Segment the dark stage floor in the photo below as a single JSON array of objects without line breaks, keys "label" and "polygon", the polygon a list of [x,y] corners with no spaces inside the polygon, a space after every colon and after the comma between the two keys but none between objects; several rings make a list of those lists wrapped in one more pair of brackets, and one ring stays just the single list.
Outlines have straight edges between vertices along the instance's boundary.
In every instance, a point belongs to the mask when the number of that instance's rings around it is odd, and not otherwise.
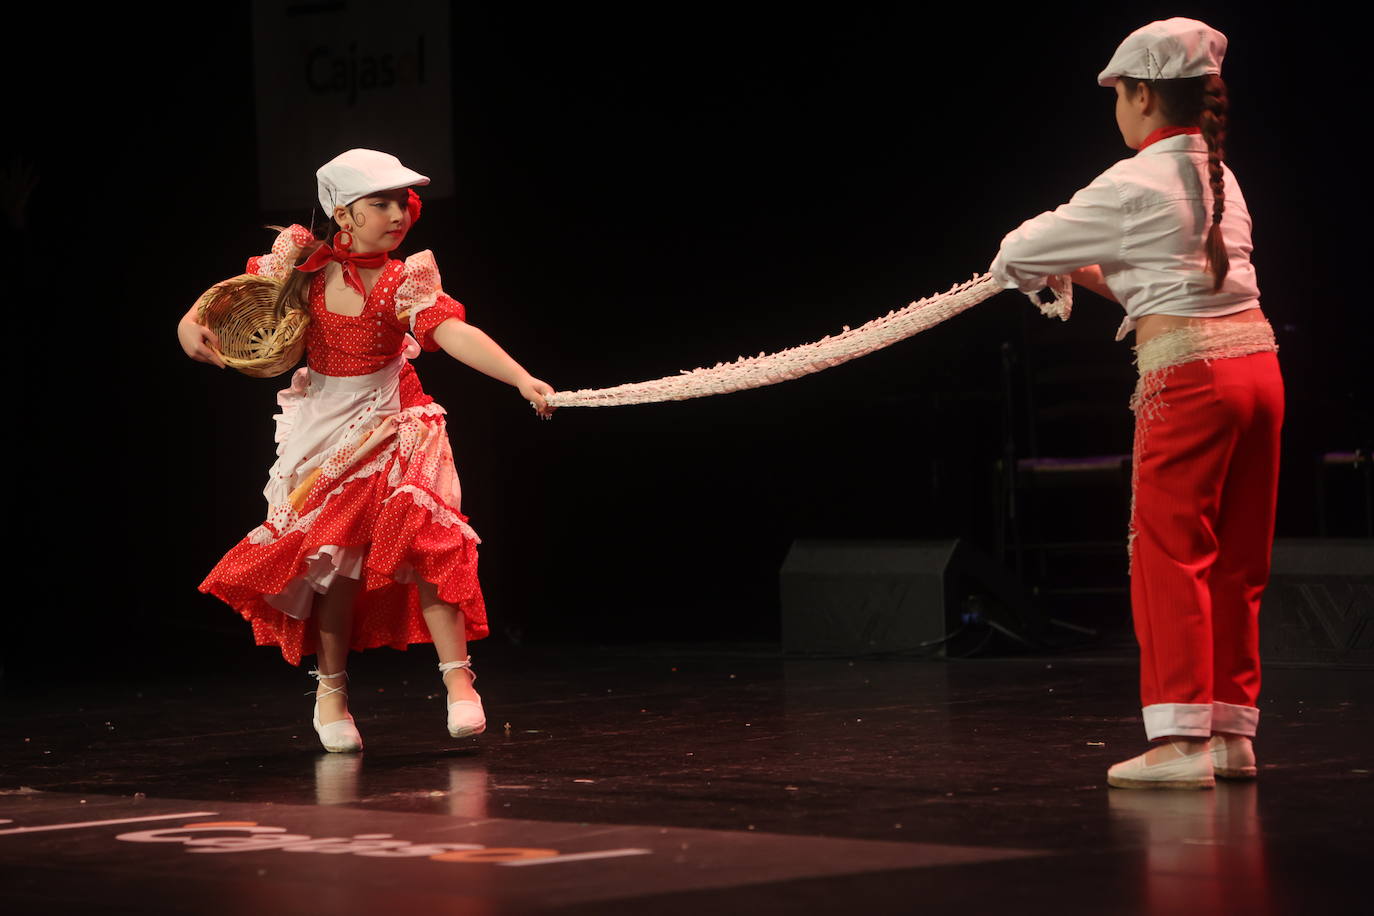
[{"label": "dark stage floor", "polygon": [[1364,912],[1373,842],[1374,670],[1269,668],[1256,784],[1222,784],[1208,792],[1108,791],[1105,767],[1145,747],[1133,702],[1134,663],[1115,659],[784,661],[764,651],[492,650],[477,655],[491,727],[481,738],[449,740],[428,647],[354,657],[354,710],[369,750],[360,757],[322,754],[309,724],[311,681],[259,649],[200,670],[149,676],[142,687],[88,685],[10,690],[0,724],[0,909],[7,913],[655,913],[904,913],[955,912],[1156,913]]}]

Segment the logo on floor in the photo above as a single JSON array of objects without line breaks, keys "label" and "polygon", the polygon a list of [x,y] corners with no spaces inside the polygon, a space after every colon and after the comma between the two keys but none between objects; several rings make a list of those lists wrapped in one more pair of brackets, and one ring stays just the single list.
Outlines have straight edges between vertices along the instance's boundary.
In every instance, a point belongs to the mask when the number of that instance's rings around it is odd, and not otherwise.
[{"label": "logo on floor", "polygon": [[213,821],[124,833],[117,836],[117,840],[140,843],[180,843],[191,853],[241,853],[274,850],[285,852],[360,856],[374,858],[425,858],[440,862],[513,866],[527,866],[651,854],[652,850],[640,848],[625,848],[563,854],[554,849],[518,847],[491,847],[468,843],[414,843],[394,838],[392,834],[372,833],[319,838],[287,832],[287,828],[261,825],[252,821]]}]

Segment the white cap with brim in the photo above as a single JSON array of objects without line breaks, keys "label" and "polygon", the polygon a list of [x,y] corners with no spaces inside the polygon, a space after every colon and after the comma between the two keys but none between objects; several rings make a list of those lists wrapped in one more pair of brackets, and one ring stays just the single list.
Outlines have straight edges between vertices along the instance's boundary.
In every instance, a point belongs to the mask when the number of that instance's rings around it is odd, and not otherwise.
[{"label": "white cap with brim", "polygon": [[1144,80],[1162,80],[1188,78],[1221,73],[1221,65],[1227,46],[1227,36],[1200,21],[1182,17],[1152,22],[1131,33],[1119,46],[1106,67],[1097,77],[1101,86],[1113,86],[1121,76]]},{"label": "white cap with brim", "polygon": [[317,170],[318,198],[326,214],[332,216],[337,206],[346,206],[363,197],[382,191],[428,185],[431,179],[404,166],[397,157],[378,151],[358,148],[342,153]]}]

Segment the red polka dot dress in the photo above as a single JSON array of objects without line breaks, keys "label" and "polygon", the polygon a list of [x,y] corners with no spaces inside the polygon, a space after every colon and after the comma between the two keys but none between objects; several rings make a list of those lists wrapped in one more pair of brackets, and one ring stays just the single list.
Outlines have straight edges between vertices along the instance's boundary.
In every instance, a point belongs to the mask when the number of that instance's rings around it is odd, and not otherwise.
[{"label": "red polka dot dress", "polygon": [[[424,250],[403,261],[387,261],[357,316],[339,315],[324,308],[324,271],[313,275],[309,293],[312,320],[307,333],[308,366],[295,371],[291,386],[278,394],[277,457],[264,492],[269,507],[266,520],[229,551],[200,585],[200,590],[221,598],[251,623],[257,644],[277,646],[292,665],[316,651],[314,627],[309,622],[315,598],[341,576],[362,581],[353,621],[352,649],[431,642],[420,609],[416,582],[435,583],[441,599],[463,610],[468,640],[488,635],[485,608],[477,577],[477,535],[460,510],[461,490],[446,431],[444,409],[425,394],[409,361],[422,349],[438,350],[432,333],[445,319],[465,317],[463,306],[443,293],[432,254]],[[307,229],[294,225],[281,233],[269,254],[249,259],[247,272],[285,278],[312,237]]]}]

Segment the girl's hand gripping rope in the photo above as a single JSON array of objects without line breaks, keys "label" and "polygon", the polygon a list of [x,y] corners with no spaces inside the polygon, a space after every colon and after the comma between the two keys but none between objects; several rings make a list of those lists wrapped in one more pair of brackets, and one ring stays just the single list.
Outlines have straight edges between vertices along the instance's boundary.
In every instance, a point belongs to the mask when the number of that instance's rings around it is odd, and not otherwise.
[{"label": "girl's hand gripping rope", "polygon": [[556,408],[548,405],[546,401],[547,396],[554,394],[554,390],[551,386],[539,379],[529,376],[527,380],[518,385],[518,390],[540,417],[544,419],[550,419]]}]

